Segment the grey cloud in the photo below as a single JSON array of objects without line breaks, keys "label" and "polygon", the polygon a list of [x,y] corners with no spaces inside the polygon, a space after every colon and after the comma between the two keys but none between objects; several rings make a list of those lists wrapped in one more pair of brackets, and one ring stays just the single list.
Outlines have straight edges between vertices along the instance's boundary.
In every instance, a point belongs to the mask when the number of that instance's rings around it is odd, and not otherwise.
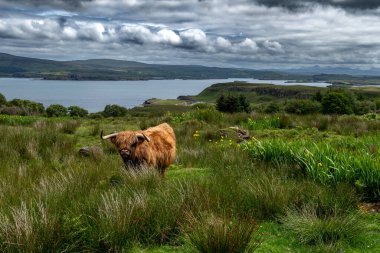
[{"label": "grey cloud", "polygon": [[47,43],[51,43],[61,41],[88,41],[105,45],[110,43],[123,44],[127,45],[132,44],[145,45],[146,48],[153,47],[167,46],[202,52],[216,53],[220,51],[229,52],[256,51],[258,48],[256,42],[250,39],[246,39],[239,43],[233,43],[227,39],[220,37],[216,38],[212,37],[208,37],[204,31],[200,29],[186,29],[177,32],[166,27],[137,24],[130,24],[122,23],[120,24],[78,20],[70,20],[66,18],[36,18],[32,19],[28,18],[8,18],[0,20],[0,38],[11,38],[28,40],[32,39],[43,40]]},{"label": "grey cloud", "polygon": [[356,10],[375,9],[380,7],[380,1],[376,0],[254,0],[254,2],[270,7],[283,7],[292,10],[297,10],[311,7],[313,5],[317,4],[321,5],[325,5]]},{"label": "grey cloud", "polygon": [[26,0],[28,1],[20,0],[0,0],[0,3],[17,4],[21,5],[38,6],[43,6],[58,7],[68,9],[73,9],[77,8],[82,7],[83,3],[94,1],[92,0]]},{"label": "grey cloud", "polygon": [[[69,55],[74,59],[81,58],[123,58],[154,63],[205,64],[219,66],[262,67],[266,68],[282,65],[328,64],[380,65],[380,17],[373,14],[380,11],[345,11],[349,9],[364,10],[366,5],[362,3],[361,7],[349,7],[349,1],[313,0],[266,1],[262,0],[222,0],[204,1],[190,0],[186,1],[166,0],[159,1],[147,0],[126,0],[120,1],[112,0],[94,0],[92,1],[76,1],[83,7],[73,12],[63,11],[57,7],[52,9],[39,8],[28,11],[28,6],[23,13],[9,13],[0,19],[0,36],[2,40],[0,51],[12,53],[20,51],[30,56],[34,55],[60,59]],[[291,10],[307,8],[307,11],[288,11],[284,8]],[[65,1],[51,1],[57,6]]]}]

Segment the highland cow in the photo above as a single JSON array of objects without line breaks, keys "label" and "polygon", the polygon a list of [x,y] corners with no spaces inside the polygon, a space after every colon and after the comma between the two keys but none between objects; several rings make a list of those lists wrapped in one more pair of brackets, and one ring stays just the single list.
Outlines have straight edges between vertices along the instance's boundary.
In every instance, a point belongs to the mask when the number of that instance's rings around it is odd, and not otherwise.
[{"label": "highland cow", "polygon": [[103,130],[100,137],[103,139],[109,139],[117,149],[127,169],[137,169],[143,166],[151,167],[156,169],[163,175],[166,169],[174,161],[176,152],[176,140],[174,131],[166,122],[157,126],[149,128],[145,130],[135,131],[124,131],[103,136]]}]

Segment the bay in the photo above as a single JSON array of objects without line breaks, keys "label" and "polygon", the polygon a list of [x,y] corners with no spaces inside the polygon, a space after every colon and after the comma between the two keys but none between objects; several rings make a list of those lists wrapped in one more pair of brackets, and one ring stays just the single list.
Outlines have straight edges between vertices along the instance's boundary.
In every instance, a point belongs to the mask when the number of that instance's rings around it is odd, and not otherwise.
[{"label": "bay", "polygon": [[292,83],[286,80],[269,80],[247,79],[238,78],[222,79],[194,80],[157,80],[135,81],[82,81],[64,80],[66,81],[14,78],[0,78],[0,92],[9,100],[16,98],[32,100],[42,103],[46,107],[52,104],[60,104],[66,106],[76,105],[84,108],[91,112],[95,112],[102,111],[107,104],[116,104],[130,108],[136,106],[140,105],[146,100],[151,98],[170,99],[174,99],[181,95],[196,95],[206,88],[213,84],[237,81],[243,81],[253,83],[269,83],[281,85],[301,85],[325,87],[331,84],[327,83]]}]

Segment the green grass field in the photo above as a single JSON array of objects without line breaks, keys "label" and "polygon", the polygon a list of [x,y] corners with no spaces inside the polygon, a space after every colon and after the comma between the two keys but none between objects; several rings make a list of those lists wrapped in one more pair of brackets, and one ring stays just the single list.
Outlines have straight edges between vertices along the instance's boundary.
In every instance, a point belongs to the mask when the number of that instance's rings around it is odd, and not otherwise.
[{"label": "green grass field", "polygon": [[[88,119],[0,116],[0,176],[0,252],[220,252],[380,252],[380,213],[364,212],[359,207],[365,203],[380,202],[380,121],[360,116],[346,116],[269,114],[251,113],[223,114],[208,106],[201,107],[181,107],[168,113],[166,107],[136,108],[123,118]],[[108,142],[99,139],[101,129],[106,132],[143,129],[167,121],[176,131],[178,149],[176,160],[163,179],[153,170],[134,172],[125,170],[118,154]],[[239,144],[232,126],[250,130],[250,140]],[[100,147],[88,157],[82,157],[77,153],[80,147],[93,145]],[[165,106],[173,106],[173,101],[159,103]]]}]

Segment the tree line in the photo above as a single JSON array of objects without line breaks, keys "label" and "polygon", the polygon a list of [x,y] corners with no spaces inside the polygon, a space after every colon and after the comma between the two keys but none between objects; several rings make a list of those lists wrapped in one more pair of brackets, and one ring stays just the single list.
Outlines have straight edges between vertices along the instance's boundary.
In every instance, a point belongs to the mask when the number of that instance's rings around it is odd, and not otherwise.
[{"label": "tree line", "polygon": [[63,117],[67,116],[74,117],[116,117],[125,116],[129,110],[125,107],[114,104],[105,106],[104,110],[98,113],[90,113],[85,109],[81,107],[74,105],[66,107],[62,105],[58,104],[52,104],[45,108],[43,104],[35,101],[20,99],[14,99],[7,101],[4,95],[0,93],[0,114],[10,115],[31,116]]},{"label": "tree line", "polygon": [[262,105],[251,105],[245,95],[241,94],[223,94],[218,97],[216,101],[216,109],[222,112],[232,113],[237,112],[248,112],[255,111],[269,113],[276,113],[283,112],[295,114],[311,114],[315,113],[332,114],[356,114],[361,115],[376,112],[380,109],[380,99],[365,99],[346,90],[330,90],[323,93],[321,91],[317,91],[311,99],[289,99],[281,102],[277,101],[272,102]]}]

